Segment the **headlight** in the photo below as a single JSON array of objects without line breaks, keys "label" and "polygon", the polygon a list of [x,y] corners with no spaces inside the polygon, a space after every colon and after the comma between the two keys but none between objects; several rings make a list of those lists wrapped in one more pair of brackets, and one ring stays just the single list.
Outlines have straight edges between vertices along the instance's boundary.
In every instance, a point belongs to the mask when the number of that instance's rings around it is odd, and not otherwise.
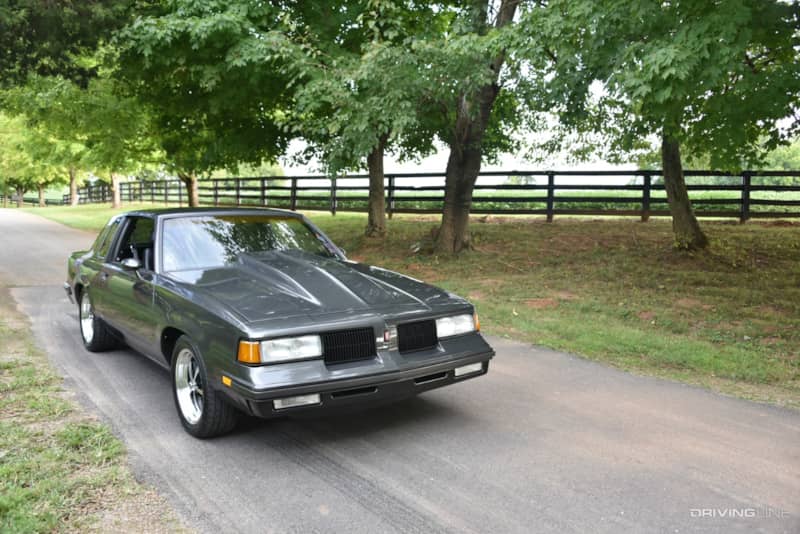
[{"label": "headlight", "polygon": [[440,318],[436,320],[437,338],[444,338],[472,332],[476,330],[475,317],[471,314],[466,314]]},{"label": "headlight", "polygon": [[253,364],[286,362],[314,358],[322,356],[322,345],[320,335],[307,335],[298,337],[274,339],[260,342],[240,341],[238,353],[238,360],[243,363]]},{"label": "headlight", "polygon": [[261,359],[262,363],[276,363],[295,360],[314,358],[322,355],[322,345],[320,336],[316,335],[307,335],[302,337],[283,338],[265,341],[261,342]]}]

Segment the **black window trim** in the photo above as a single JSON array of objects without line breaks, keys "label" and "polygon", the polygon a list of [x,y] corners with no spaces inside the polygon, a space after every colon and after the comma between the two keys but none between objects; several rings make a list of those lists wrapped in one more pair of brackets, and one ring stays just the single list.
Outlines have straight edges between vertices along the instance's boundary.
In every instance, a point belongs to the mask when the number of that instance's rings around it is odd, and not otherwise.
[{"label": "black window trim", "polygon": [[111,233],[110,227],[117,223],[119,223],[113,235],[108,236],[103,242],[101,246],[105,244],[106,240],[111,240],[107,249],[105,255],[97,257],[104,263],[109,263],[109,260],[112,250],[115,250],[117,240],[119,239],[120,231],[124,226],[123,221],[119,220],[124,217],[118,214],[107,223],[107,232]]},{"label": "black window trim", "polygon": [[[105,262],[111,265],[119,267],[121,266],[121,262],[115,261],[121,244],[120,242],[123,237],[132,223],[132,220],[138,218],[149,219],[153,221],[154,228],[153,231],[154,249],[153,253],[155,254],[155,244],[157,232],[157,218],[156,218],[149,214],[139,213],[132,213],[118,216],[124,220],[118,229],[112,245],[109,249],[107,256],[106,254]],[[158,264],[154,262],[154,267]],[[152,272],[156,272],[155,268]]]}]

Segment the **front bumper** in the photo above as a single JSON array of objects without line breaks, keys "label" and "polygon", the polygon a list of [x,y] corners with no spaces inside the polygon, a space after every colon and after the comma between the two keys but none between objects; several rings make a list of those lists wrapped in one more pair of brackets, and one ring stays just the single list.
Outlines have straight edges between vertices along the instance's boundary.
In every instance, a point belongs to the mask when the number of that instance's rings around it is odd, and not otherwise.
[{"label": "front bumper", "polygon": [[76,302],[73,298],[73,291],[72,287],[68,282],[64,282],[63,287],[65,291],[70,302],[74,304]]},{"label": "front bumper", "polygon": [[[267,391],[255,391],[235,382],[228,388],[221,389],[235,404],[248,413],[258,417],[267,418],[286,415],[351,408],[358,406],[372,406],[414,396],[420,393],[487,374],[490,359],[494,356],[493,350],[463,358],[415,368],[360,377],[271,389]],[[274,409],[273,400],[311,394],[320,394],[320,404],[280,409]],[[480,371],[456,377],[454,369],[476,363],[481,363]]]}]

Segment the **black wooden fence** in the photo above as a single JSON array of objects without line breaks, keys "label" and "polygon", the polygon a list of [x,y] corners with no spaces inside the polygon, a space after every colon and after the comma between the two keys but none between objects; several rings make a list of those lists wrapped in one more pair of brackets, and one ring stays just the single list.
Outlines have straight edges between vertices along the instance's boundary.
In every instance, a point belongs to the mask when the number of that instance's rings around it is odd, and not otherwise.
[{"label": "black wooden fence", "polygon": [[[479,214],[524,214],[545,215],[550,222],[555,215],[582,215],[637,216],[646,221],[651,216],[663,216],[669,213],[660,171],[522,171],[481,173],[476,183],[471,212]],[[367,175],[348,175],[335,178],[323,176],[255,177],[203,180],[199,182],[199,199],[202,205],[223,206],[265,206],[296,210],[341,211],[364,212],[367,208],[369,187]],[[800,171],[745,171],[735,174],[706,171],[685,171],[687,185],[697,216],[736,218],[743,221],[753,218],[800,217]],[[385,180],[387,213],[441,213],[444,194],[444,175],[435,173],[389,174]],[[120,191],[123,203],[140,202],[187,205],[186,189],[179,180],[122,182]],[[79,189],[79,203],[111,202],[112,194],[108,185],[96,185]],[[69,194],[62,201],[69,203]]]}]

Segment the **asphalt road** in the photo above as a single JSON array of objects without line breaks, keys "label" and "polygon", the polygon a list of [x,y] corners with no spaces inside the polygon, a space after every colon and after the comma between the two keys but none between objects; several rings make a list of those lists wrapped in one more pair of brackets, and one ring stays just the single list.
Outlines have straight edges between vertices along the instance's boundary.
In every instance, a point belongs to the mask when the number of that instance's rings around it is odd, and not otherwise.
[{"label": "asphalt road", "polygon": [[235,434],[209,441],[194,440],[181,429],[171,398],[167,372],[129,350],[91,355],[81,345],[74,309],[62,291],[67,251],[86,248],[94,237],[16,210],[0,210],[0,282],[14,287],[13,296],[32,321],[36,335],[71,388],[108,421],[127,444],[136,475],[157,487],[195,529],[211,532],[496,532],[800,532],[800,413],[730,398],[671,382],[635,376],[565,354],[489,337],[498,352],[487,376],[429,393],[410,401],[354,415],[333,418],[267,421],[248,420]]}]

